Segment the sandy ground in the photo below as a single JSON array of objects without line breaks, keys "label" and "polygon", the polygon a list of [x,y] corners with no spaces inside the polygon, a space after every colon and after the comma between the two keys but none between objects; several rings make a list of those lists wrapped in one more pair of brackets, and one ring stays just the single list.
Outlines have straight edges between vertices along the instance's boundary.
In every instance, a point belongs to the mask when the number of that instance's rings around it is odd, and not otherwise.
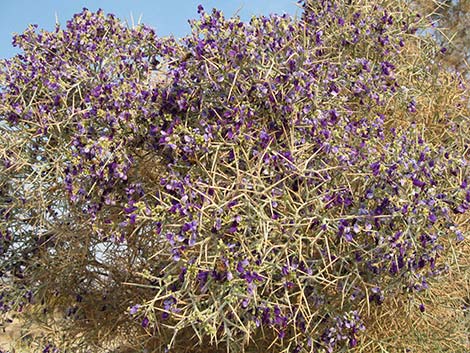
[{"label": "sandy ground", "polygon": [[10,345],[11,343],[20,339],[21,333],[21,326],[17,319],[15,320],[5,328],[0,328],[0,352],[4,353],[6,350],[7,352],[9,348],[10,350]]}]

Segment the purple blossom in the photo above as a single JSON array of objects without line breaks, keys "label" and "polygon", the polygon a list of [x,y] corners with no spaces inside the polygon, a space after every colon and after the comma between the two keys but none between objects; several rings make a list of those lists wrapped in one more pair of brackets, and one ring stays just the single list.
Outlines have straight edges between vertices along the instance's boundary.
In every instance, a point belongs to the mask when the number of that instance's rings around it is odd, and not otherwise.
[{"label": "purple blossom", "polygon": [[141,307],[139,306],[141,305],[137,304],[133,306],[132,306],[129,311],[129,312],[131,315],[135,315],[138,311],[138,309]]},{"label": "purple blossom", "polygon": [[380,166],[380,162],[375,162],[371,164],[370,167],[372,171],[374,176],[377,176],[379,174]]},{"label": "purple blossom", "polygon": [[146,317],[144,317],[141,323],[141,325],[143,328],[147,328],[149,325],[149,319]]},{"label": "purple blossom", "polygon": [[245,268],[249,265],[249,261],[246,259],[242,259],[244,260],[239,261],[236,268],[239,273],[241,274],[245,273]]},{"label": "purple blossom", "polygon": [[414,186],[421,188],[423,188],[426,184],[426,183],[416,178],[413,178],[412,181]]}]

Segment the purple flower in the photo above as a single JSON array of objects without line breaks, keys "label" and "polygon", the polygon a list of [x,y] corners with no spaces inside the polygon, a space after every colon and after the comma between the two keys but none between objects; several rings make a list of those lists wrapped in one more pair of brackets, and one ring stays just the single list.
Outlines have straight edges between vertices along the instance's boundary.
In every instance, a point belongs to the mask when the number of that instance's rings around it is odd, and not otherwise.
[{"label": "purple flower", "polygon": [[240,277],[245,279],[247,282],[251,284],[254,280],[261,282],[263,281],[263,277],[256,272],[254,271],[252,272],[248,271],[244,272],[246,273],[241,274],[241,276]]},{"label": "purple flower", "polygon": [[458,230],[455,232],[456,236],[456,241],[459,242],[464,241],[465,239],[463,233],[459,230]]},{"label": "purple flower", "polygon": [[351,242],[353,239],[353,234],[349,232],[345,232],[344,235],[344,236],[346,240],[346,241]]},{"label": "purple flower", "polygon": [[426,183],[418,179],[414,178],[411,180],[413,181],[413,185],[418,187],[423,188],[426,184]]},{"label": "purple flower", "polygon": [[237,267],[236,266],[237,271],[241,274],[245,272],[245,267],[249,265],[249,261],[246,259],[243,260],[238,262]]},{"label": "purple flower", "polygon": [[261,322],[265,325],[270,325],[271,323],[271,318],[270,320],[271,315],[270,314],[270,310],[269,308],[265,308],[262,313]]},{"label": "purple flower", "polygon": [[205,271],[201,270],[198,272],[197,279],[201,284],[201,287],[205,285],[208,279],[210,271]]},{"label": "purple flower", "polygon": [[455,210],[455,213],[462,214],[463,214],[468,210],[468,206],[467,205],[463,203],[464,204],[460,204]]},{"label": "purple flower", "polygon": [[381,69],[383,74],[387,76],[391,75],[393,69],[394,71],[395,67],[395,66],[389,62],[385,61],[381,63]]},{"label": "purple flower", "polygon": [[370,167],[372,171],[374,176],[380,175],[379,174],[380,166],[380,162],[375,162],[371,164]]},{"label": "purple flower", "polygon": [[144,317],[142,321],[141,325],[143,328],[147,328],[149,325],[149,319],[146,317]]},{"label": "purple flower", "polygon": [[192,222],[185,223],[182,228],[182,231],[185,232],[190,231],[195,232],[197,231],[197,227],[198,223],[197,221],[190,221]]},{"label": "purple flower", "polygon": [[138,311],[138,309],[141,307],[139,306],[141,305],[137,304],[133,306],[132,306],[129,311],[129,312],[131,315],[135,315]]}]

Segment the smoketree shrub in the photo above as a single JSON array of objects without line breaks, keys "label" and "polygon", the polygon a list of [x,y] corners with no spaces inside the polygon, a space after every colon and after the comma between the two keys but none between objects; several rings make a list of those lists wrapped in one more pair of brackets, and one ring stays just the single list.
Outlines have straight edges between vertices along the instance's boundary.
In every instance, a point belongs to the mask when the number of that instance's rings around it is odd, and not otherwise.
[{"label": "smoketree shrub", "polygon": [[[31,27],[13,39],[22,53],[0,63],[1,171],[0,178],[1,310],[6,321],[18,312],[45,323],[60,319],[63,341],[44,333],[45,351],[96,349],[119,339],[168,351],[182,343],[223,345],[235,353],[257,340],[284,352],[337,352],[358,346],[370,308],[393,298],[411,297],[427,288],[429,279],[445,273],[446,243],[465,239],[453,217],[468,211],[470,200],[466,127],[465,88],[458,76],[445,73],[434,60],[443,52],[430,40],[418,35],[424,23],[401,1],[382,2],[365,0],[352,4],[333,0],[304,4],[301,18],[277,15],[254,17],[248,22],[199,7],[199,18],[190,22],[192,33],[183,39],[160,38],[147,26],[128,27],[112,15],[85,10],[51,33]],[[426,101],[442,109],[443,116],[430,116]],[[452,106],[437,97],[451,96]]]}]

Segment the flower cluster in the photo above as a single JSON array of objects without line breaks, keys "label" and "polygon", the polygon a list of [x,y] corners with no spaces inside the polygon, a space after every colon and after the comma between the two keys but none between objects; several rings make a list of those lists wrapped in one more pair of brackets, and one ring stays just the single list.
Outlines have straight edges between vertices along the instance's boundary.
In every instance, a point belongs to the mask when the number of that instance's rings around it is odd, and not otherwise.
[{"label": "flower cluster", "polygon": [[[429,279],[446,271],[439,258],[446,250],[444,239],[464,239],[454,217],[470,209],[469,164],[462,130],[469,126],[458,112],[463,108],[466,89],[453,84],[459,79],[439,70],[431,58],[442,53],[431,42],[414,34],[421,24],[401,0],[393,5],[365,0],[365,7],[325,0],[305,4],[301,20],[284,16],[254,17],[248,22],[199,7],[199,19],[191,21],[192,34],[180,40],[159,37],[148,27],[126,28],[115,16],[85,10],[51,33],[30,28],[13,40],[24,52],[1,63],[0,115],[2,172],[0,183],[0,244],[3,257],[0,267],[9,284],[1,286],[1,308],[5,313],[30,305],[42,305],[48,313],[62,308],[68,324],[80,325],[98,317],[98,331],[112,311],[121,327],[132,327],[159,338],[159,345],[174,344],[179,331],[194,330],[201,341],[208,338],[237,350],[263,329],[272,333],[274,343],[295,351],[332,352],[357,345],[367,307],[394,297],[427,289]],[[441,86],[461,99],[444,122],[450,142],[437,143],[424,111],[422,86],[427,83]],[[408,63],[420,62],[418,69]]]}]

